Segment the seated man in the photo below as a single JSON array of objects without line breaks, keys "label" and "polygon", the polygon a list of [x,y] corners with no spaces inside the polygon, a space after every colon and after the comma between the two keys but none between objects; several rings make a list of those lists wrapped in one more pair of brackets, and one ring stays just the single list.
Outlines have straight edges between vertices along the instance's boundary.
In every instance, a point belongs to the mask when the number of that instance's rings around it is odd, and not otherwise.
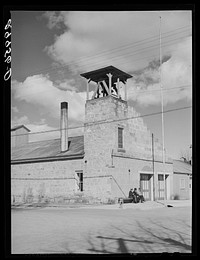
[{"label": "seated man", "polygon": [[128,198],[132,198],[133,196],[133,189],[130,189]]},{"label": "seated man", "polygon": [[139,188],[137,193],[140,199],[141,203],[143,203],[145,201],[144,196],[143,196],[140,188]]},{"label": "seated man", "polygon": [[138,203],[140,200],[140,198],[137,191],[137,188],[134,188],[133,195],[133,201],[134,203]]}]

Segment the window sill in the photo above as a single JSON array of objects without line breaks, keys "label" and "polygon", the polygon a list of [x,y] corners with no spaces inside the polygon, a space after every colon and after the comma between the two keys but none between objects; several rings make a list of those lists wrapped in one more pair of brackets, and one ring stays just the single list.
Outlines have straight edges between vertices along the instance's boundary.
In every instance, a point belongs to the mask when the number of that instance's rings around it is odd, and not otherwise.
[{"label": "window sill", "polygon": [[121,152],[125,153],[126,151],[126,150],[122,148],[117,148],[119,149],[116,151]]}]

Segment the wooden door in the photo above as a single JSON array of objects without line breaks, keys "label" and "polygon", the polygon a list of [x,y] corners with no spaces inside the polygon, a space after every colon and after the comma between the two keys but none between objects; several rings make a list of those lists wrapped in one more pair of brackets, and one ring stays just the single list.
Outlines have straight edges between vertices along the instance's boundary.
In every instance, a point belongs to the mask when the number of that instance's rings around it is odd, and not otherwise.
[{"label": "wooden door", "polygon": [[158,199],[163,200],[164,200],[165,188],[164,175],[162,174],[158,174]]},{"label": "wooden door", "polygon": [[150,174],[140,174],[140,185],[141,191],[146,201],[147,200],[151,200],[151,184],[150,180],[151,176]]}]

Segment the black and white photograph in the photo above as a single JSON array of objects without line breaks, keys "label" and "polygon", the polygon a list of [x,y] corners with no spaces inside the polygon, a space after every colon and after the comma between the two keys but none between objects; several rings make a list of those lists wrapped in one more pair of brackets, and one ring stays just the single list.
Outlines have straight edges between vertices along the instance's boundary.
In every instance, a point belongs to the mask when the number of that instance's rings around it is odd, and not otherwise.
[{"label": "black and white photograph", "polygon": [[180,9],[123,10],[86,10],[51,9],[45,9],[11,9],[9,18],[4,25],[4,61],[6,69],[4,73],[4,82],[10,82],[10,159],[10,191],[9,198],[11,219],[10,228],[11,255],[58,255],[64,254],[133,255],[160,254],[165,253],[192,254],[192,245],[193,171],[192,99],[193,85],[193,9]]}]

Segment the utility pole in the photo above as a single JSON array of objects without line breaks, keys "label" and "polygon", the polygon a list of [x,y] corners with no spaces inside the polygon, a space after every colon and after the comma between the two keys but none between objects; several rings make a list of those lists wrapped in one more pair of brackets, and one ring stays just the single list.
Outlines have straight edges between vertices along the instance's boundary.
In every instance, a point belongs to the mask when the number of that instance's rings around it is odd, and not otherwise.
[{"label": "utility pole", "polygon": [[162,124],[162,155],[163,167],[164,183],[164,205],[165,203],[166,196],[165,192],[166,188],[165,190],[165,151],[164,134],[164,112],[163,114],[164,110],[163,98],[163,94],[162,77],[162,68],[161,70],[162,62],[162,54],[161,45],[162,47],[161,38],[161,15],[160,17],[160,82],[161,98],[161,108]]},{"label": "utility pole", "polygon": [[156,200],[155,197],[155,178],[154,163],[154,136],[152,132],[152,163],[153,177],[153,190],[154,202]]},{"label": "utility pole", "polygon": [[192,166],[192,143],[189,148],[191,149],[190,156],[190,160]]}]

